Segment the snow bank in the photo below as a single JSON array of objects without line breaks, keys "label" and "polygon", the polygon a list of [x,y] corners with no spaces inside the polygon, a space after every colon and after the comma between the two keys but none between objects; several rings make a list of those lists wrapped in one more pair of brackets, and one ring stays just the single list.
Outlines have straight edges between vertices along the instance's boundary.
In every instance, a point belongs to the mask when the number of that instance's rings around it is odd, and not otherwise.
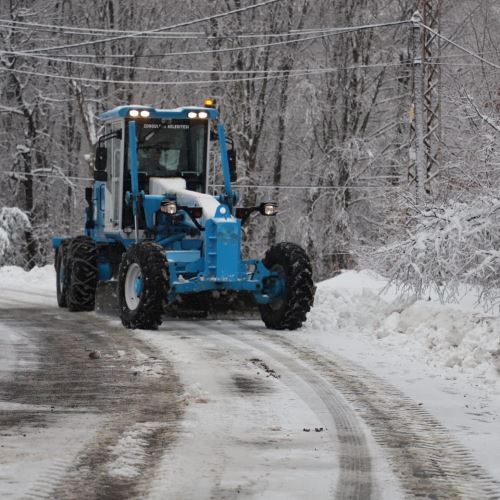
[{"label": "snow bank", "polygon": [[500,383],[500,317],[485,316],[482,312],[471,310],[471,296],[463,296],[463,304],[443,305],[436,300],[423,301],[411,296],[400,297],[394,288],[387,287],[387,281],[370,271],[349,271],[319,284],[314,307],[305,328],[311,332],[321,331],[349,336],[357,333],[371,338],[389,349],[432,366],[444,369],[446,376],[453,376],[453,372],[468,374],[494,384]]},{"label": "snow bank", "polygon": [[55,291],[55,271],[53,265],[47,265],[42,267],[36,267],[28,271],[16,266],[6,266],[0,267],[0,289],[5,286],[8,287],[13,286],[17,288],[24,288],[28,293],[30,289],[47,290]]},{"label": "snow bank", "polygon": [[0,265],[22,265],[26,262],[24,254],[26,243],[26,233],[32,230],[29,218],[23,211],[16,207],[0,207]]}]

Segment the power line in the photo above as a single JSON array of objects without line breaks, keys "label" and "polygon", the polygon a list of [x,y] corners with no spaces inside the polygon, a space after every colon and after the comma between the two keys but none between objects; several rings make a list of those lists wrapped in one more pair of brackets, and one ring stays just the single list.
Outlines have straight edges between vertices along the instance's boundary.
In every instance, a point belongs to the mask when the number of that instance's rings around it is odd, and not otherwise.
[{"label": "power line", "polygon": [[[238,13],[273,4],[283,0],[267,0],[267,1],[228,11],[210,16],[163,27],[145,31],[144,34],[156,33],[174,29],[216,19],[219,19],[226,16]],[[136,35],[122,35],[103,39],[83,42],[35,49],[29,50],[25,52],[41,52],[86,46],[115,41],[134,37]]]},{"label": "power line", "polygon": [[[320,186],[302,185],[298,186],[292,185],[239,185],[235,184],[232,188],[237,189],[303,189],[316,189],[327,190],[364,189],[401,189],[402,186],[392,186],[394,185],[386,186]],[[221,184],[217,184],[212,187],[225,187]]]},{"label": "power line", "polygon": [[[295,185],[236,185],[238,184],[232,186],[236,189],[282,189],[306,189],[313,190],[317,189],[326,190],[367,189],[401,189],[401,186],[330,186]],[[93,181],[94,179],[90,177],[86,177],[70,176],[58,174],[44,173],[29,173],[14,171],[9,171],[7,172],[0,172],[0,175],[16,177],[22,177],[24,176],[35,177],[54,178],[62,180],[89,181]],[[222,184],[216,184],[210,186],[219,188],[225,186]]]},{"label": "power line", "polygon": [[[92,27],[82,28],[79,26],[67,26],[55,24],[32,23],[25,21],[16,21],[12,19],[0,19],[0,22],[8,26],[15,27],[19,25],[31,28],[50,28],[62,32],[69,29],[72,32],[82,32],[86,34],[105,35],[111,33],[130,35],[139,35],[147,33],[149,31],[131,30],[119,30],[108,28],[90,28]],[[203,31],[184,31],[172,33],[174,35],[203,35]]]},{"label": "power line", "polygon": [[[50,33],[62,35],[80,36],[89,37],[102,37],[106,35],[97,32],[87,31],[82,31],[62,30],[54,28],[33,27],[23,26],[15,26],[2,24],[0,20],[0,31],[29,32]],[[141,35],[141,33],[127,32],[124,33],[129,33],[135,37],[139,38],[160,39],[186,40],[191,39],[195,40],[209,38],[199,34],[192,35],[188,35],[184,33],[165,34],[161,33],[150,35]]]},{"label": "power line", "polygon": [[492,67],[496,69],[500,69],[500,65],[498,65],[484,58],[478,54],[462,46],[448,38],[436,31],[422,23],[421,24],[422,27],[432,33],[436,36],[443,40],[473,57]]},{"label": "power line", "polygon": [[[436,61],[450,59],[461,59],[467,57],[468,54],[458,53],[454,54],[444,55],[440,55],[436,57],[430,57],[425,60],[429,61],[432,62],[432,61]],[[493,51],[490,51],[486,52],[480,52],[477,54],[481,56],[490,55],[498,55],[498,52]]]},{"label": "power line", "polygon": [[111,80],[73,76],[50,74],[24,70],[13,68],[0,68],[0,72],[4,72],[8,71],[28,75],[66,80],[87,82],[92,83],[108,83],[119,84],[142,85],[160,85],[164,86],[183,85],[202,85],[218,83],[228,83],[243,82],[263,80],[277,79],[281,78],[325,74],[342,70],[354,70],[372,68],[378,67],[383,68],[401,66],[406,66],[406,64],[399,63],[389,64],[357,65],[356,66],[331,68],[311,70],[305,70],[290,74],[281,74],[260,76],[249,78],[238,78],[207,80],[175,81],[142,81],[120,80]]},{"label": "power line", "polygon": [[[160,30],[167,30],[169,27],[155,29],[146,31],[91,28],[83,28],[79,27],[25,22],[6,19],[0,19],[0,28],[21,29],[35,31],[39,28],[47,28],[39,31],[46,31],[56,33],[77,35],[98,36],[113,33],[122,34],[128,37],[137,37],[142,38],[147,37],[153,34],[155,38],[192,39],[203,39],[212,40],[227,39],[265,37],[287,37],[301,35],[306,35],[336,31],[340,31],[352,28],[334,27],[321,27],[296,30],[280,33],[259,32],[235,33],[228,33],[217,35],[207,35],[203,32],[176,32],[168,34],[157,31]],[[368,29],[372,27],[398,25],[403,24],[407,21],[397,21],[393,22],[389,22],[378,25],[366,25],[353,28]],[[97,40],[97,42],[106,40]]]},{"label": "power line", "polygon": [[[484,64],[474,63],[457,63],[437,62],[428,62],[423,64],[430,66],[458,67],[456,68],[467,68],[471,67],[473,68],[484,67]],[[494,68],[492,69],[496,69],[498,68]]]},{"label": "power line", "polygon": [[[21,57],[34,58],[46,61],[87,66],[108,69],[132,69],[138,71],[148,71],[164,73],[189,73],[198,74],[202,73],[215,74],[264,74],[264,75],[276,73],[282,74],[283,73],[292,74],[297,73],[302,74],[312,72],[317,72],[321,73],[336,70],[339,68],[306,68],[283,70],[276,70],[272,69],[264,70],[220,70],[186,69],[156,68],[140,66],[119,65],[89,62],[83,61],[73,61],[68,59],[51,56],[40,55],[36,54],[26,54],[14,51],[6,51],[0,50],[0,54],[13,55],[20,55]],[[385,67],[390,65],[382,64]],[[397,63],[398,67],[402,63]]]},{"label": "power line", "polygon": [[[333,28],[329,30],[322,30],[320,35],[302,37],[291,40],[283,40],[272,42],[235,47],[215,49],[166,53],[162,54],[146,54],[142,55],[130,54],[126,55],[120,54],[99,55],[95,54],[66,54],[65,57],[92,58],[139,58],[201,55],[232,52],[279,46],[321,39],[336,35],[384,27],[389,27],[397,25],[406,24],[408,21],[400,21],[396,22],[382,23],[377,24],[358,26],[339,28]],[[36,53],[37,49],[25,51],[11,51],[21,56]]]},{"label": "power line", "polygon": [[[103,56],[94,54],[90,55],[87,54],[83,55],[75,54],[69,55],[65,55],[65,57],[105,58],[117,58],[130,57],[134,58],[139,57],[169,57],[178,56],[201,55],[232,52],[257,49],[270,47],[315,40],[328,37],[337,34],[341,34],[338,32],[333,33],[329,33],[292,40],[284,40],[276,42],[265,43],[249,45],[237,47],[232,47],[217,49],[177,52],[172,52],[164,54],[146,55],[142,55],[136,56],[135,54],[127,55],[103,55]],[[16,55],[31,55],[34,51],[16,51]],[[341,33],[351,32],[346,30]]]},{"label": "power line", "polygon": [[55,178],[63,180],[91,181],[93,180],[92,178],[73,176],[69,176],[60,174],[42,173],[29,173],[17,171],[0,171],[0,175],[9,176],[13,178],[20,177],[26,177],[24,176],[33,177]]},{"label": "power line", "polygon": [[[329,27],[298,30],[291,30],[287,32],[277,33],[262,32],[234,33],[227,33],[219,35],[207,35],[203,32],[188,32],[160,33],[150,34],[140,31],[114,30],[87,28],[71,28],[63,26],[41,24],[37,23],[22,23],[29,26],[17,26],[9,24],[5,24],[11,21],[0,19],[0,29],[5,28],[23,31],[36,31],[63,34],[91,36],[103,36],[108,33],[121,33],[140,38],[167,39],[196,40],[217,40],[247,38],[267,38],[286,37],[324,33],[343,29]],[[73,31],[77,29],[81,31]],[[18,22],[12,21],[14,23]]]}]

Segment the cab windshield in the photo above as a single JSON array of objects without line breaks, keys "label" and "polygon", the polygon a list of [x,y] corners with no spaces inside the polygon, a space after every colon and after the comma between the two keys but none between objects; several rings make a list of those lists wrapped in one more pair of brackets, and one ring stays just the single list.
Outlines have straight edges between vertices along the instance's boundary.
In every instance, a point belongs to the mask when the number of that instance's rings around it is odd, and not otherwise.
[{"label": "cab windshield", "polygon": [[139,173],[148,177],[182,177],[186,179],[187,189],[201,191],[205,190],[207,147],[207,135],[208,127],[206,121],[180,120],[170,120],[152,119],[145,122],[137,121],[137,152]]}]

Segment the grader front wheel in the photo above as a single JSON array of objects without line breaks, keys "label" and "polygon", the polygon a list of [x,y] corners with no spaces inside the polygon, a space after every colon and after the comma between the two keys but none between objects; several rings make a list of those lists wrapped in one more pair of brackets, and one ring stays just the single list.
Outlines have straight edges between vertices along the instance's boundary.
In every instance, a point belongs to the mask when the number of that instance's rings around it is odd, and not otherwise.
[{"label": "grader front wheel", "polygon": [[313,305],[315,288],[313,283],[311,266],[308,256],[300,246],[292,243],[279,243],[268,250],[263,260],[264,264],[274,275],[267,279],[266,286],[271,296],[275,294],[275,298],[268,303],[259,305],[262,320],[268,328],[279,330],[294,330],[300,328],[306,319],[306,315]]},{"label": "grader front wheel", "polygon": [[154,330],[161,324],[164,305],[167,299],[168,286],[169,280],[167,263],[164,250],[161,246],[151,242],[143,242],[131,246],[123,256],[119,271],[118,286],[119,306],[120,316],[124,326],[132,329],[136,328]]}]

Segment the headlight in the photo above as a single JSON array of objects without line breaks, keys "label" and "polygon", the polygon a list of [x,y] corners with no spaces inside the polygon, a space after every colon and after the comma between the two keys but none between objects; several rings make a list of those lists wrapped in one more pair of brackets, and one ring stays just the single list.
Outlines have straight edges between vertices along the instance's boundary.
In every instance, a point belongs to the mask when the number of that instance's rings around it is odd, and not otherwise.
[{"label": "headlight", "polygon": [[278,207],[276,203],[262,203],[259,208],[261,208],[259,210],[262,215],[269,216],[275,216],[278,212]]},{"label": "headlight", "polygon": [[190,111],[192,112],[188,112],[188,118],[193,119],[198,117],[196,116],[198,116],[196,112]]},{"label": "headlight", "polygon": [[139,111],[134,109],[133,109],[129,111],[129,115],[132,117],[138,117],[139,115]]},{"label": "headlight", "polygon": [[202,111],[198,113],[198,117],[202,119],[204,119],[208,118],[208,113],[204,111]]},{"label": "headlight", "polygon": [[161,212],[165,213],[169,215],[173,215],[177,213],[177,206],[175,201],[167,201],[162,203],[160,208]]},{"label": "headlight", "polygon": [[147,110],[144,110],[140,111],[140,116],[144,118],[146,118],[150,116],[150,112]]}]

